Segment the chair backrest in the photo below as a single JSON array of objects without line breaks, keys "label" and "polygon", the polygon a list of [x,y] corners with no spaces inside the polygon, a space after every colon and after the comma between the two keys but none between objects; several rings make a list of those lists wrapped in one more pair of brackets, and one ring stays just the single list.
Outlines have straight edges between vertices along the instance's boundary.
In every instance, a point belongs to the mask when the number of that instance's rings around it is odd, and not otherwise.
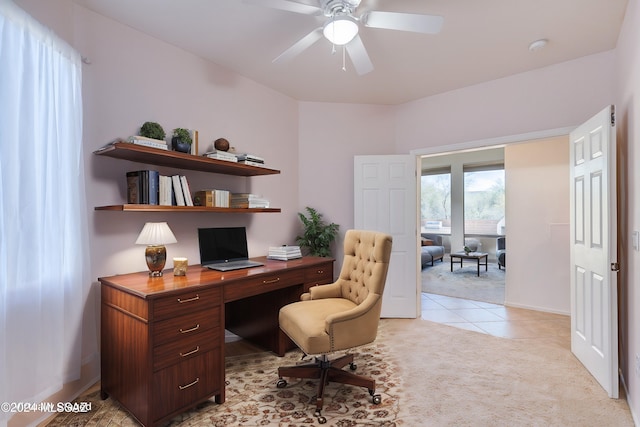
[{"label": "chair backrest", "polygon": [[342,296],[360,305],[371,294],[381,297],[384,290],[391,252],[392,244],[392,238],[389,234],[365,230],[347,230],[344,241],[344,258],[340,274],[337,282],[341,285]]},{"label": "chair backrest", "polygon": [[496,249],[499,250],[505,250],[506,246],[506,238],[504,237],[500,237],[496,238]]}]

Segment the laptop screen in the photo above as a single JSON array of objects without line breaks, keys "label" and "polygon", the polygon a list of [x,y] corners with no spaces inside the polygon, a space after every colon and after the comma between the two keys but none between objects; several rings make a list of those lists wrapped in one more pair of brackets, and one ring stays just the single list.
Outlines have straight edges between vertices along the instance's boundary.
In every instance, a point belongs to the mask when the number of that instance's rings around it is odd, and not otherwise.
[{"label": "laptop screen", "polygon": [[213,263],[244,259],[248,259],[248,254],[246,234],[246,229],[243,227],[226,227],[224,228],[199,228],[198,232],[200,256],[201,264],[204,265]]}]

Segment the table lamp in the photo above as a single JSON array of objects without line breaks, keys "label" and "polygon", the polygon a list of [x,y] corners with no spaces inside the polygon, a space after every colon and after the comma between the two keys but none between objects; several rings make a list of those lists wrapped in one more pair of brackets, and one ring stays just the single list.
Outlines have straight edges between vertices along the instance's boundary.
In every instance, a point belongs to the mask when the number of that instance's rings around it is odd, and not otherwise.
[{"label": "table lamp", "polygon": [[178,242],[166,222],[146,222],[135,244],[147,245],[145,252],[146,262],[150,271],[149,274],[150,277],[159,277],[163,275],[162,271],[165,265],[166,259],[166,249],[164,245]]}]

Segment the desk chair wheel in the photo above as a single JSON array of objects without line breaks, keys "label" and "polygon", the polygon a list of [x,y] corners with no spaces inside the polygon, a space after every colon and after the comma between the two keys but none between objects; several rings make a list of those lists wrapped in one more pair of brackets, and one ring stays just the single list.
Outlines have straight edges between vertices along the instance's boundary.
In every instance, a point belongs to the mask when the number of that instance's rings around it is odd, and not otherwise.
[{"label": "desk chair wheel", "polygon": [[325,424],[327,421],[326,417],[322,416],[320,410],[316,410],[314,414],[315,417],[316,415],[319,424]]},{"label": "desk chair wheel", "polygon": [[349,365],[350,369],[353,371],[355,371],[357,369],[357,365],[355,363],[351,362]]},{"label": "desk chair wheel", "polygon": [[376,405],[382,404],[381,403],[381,395],[377,394],[373,395],[372,396],[372,403]]},{"label": "desk chair wheel", "polygon": [[287,385],[287,381],[281,378],[277,382],[276,387],[281,389],[286,387]]}]

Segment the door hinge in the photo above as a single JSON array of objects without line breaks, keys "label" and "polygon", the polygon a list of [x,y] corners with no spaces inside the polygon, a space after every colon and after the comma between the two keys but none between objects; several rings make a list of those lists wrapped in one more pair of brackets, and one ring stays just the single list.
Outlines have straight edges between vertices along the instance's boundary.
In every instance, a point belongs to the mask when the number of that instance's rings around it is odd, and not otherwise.
[{"label": "door hinge", "polygon": [[611,109],[611,126],[614,127],[616,123],[615,118],[615,109],[613,106]]},{"label": "door hinge", "polygon": [[613,263],[611,263],[611,271],[618,272],[619,272],[620,268],[619,263],[615,262]]}]

